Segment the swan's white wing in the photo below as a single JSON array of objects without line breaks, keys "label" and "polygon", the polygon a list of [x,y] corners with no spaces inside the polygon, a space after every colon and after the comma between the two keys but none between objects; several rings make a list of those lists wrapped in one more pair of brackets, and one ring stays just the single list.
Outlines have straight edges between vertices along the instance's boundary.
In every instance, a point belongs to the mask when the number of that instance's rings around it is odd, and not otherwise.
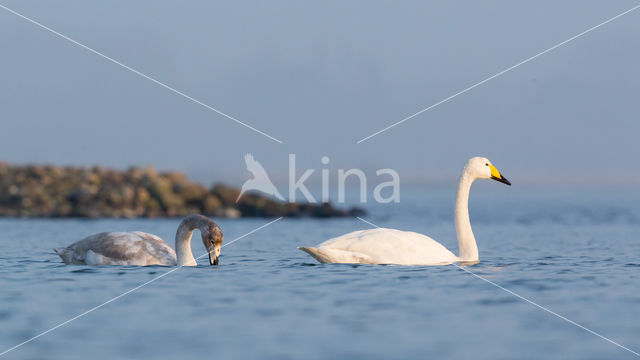
[{"label": "swan's white wing", "polygon": [[140,232],[109,232],[92,235],[72,244],[65,248],[59,248],[55,249],[66,264],[110,265],[173,265],[177,264],[175,251],[159,237],[151,234]]},{"label": "swan's white wing", "polygon": [[[371,264],[431,265],[451,263],[459,260],[456,256],[442,245],[429,237],[418,233],[391,229],[380,228],[378,229],[364,230],[352,232],[326,241],[319,245],[317,249],[334,250],[339,250],[341,255],[352,253],[360,259],[368,256]],[[333,262],[344,262],[342,261],[329,261]]]},{"label": "swan's white wing", "polygon": [[322,263],[342,263],[355,264],[359,263],[364,264],[373,264],[375,263],[373,259],[367,255],[351,251],[347,251],[325,247],[319,247],[315,248],[311,247],[299,247],[299,249],[306,252],[318,261]]},{"label": "swan's white wing", "polygon": [[249,153],[245,155],[245,162],[248,170],[253,174],[254,178],[260,181],[264,181],[266,179],[270,182],[267,174],[265,170],[260,163],[253,158],[252,154]]}]

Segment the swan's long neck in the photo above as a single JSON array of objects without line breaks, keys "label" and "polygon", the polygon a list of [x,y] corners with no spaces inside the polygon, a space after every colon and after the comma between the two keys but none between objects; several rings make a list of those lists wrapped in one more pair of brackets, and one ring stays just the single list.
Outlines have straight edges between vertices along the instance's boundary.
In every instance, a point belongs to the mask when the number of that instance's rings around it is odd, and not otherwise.
[{"label": "swan's long neck", "polygon": [[180,226],[177,232],[175,242],[175,246],[178,266],[196,266],[196,261],[192,254],[191,245],[191,239],[194,229],[190,229],[186,227]]},{"label": "swan's long neck", "polygon": [[455,206],[455,225],[459,247],[459,257],[461,261],[477,261],[479,258],[478,248],[473,234],[470,222],[468,208],[468,203],[471,184],[475,180],[465,171],[462,172],[459,183]]},{"label": "swan's long neck", "polygon": [[191,248],[191,241],[192,235],[195,229],[199,229],[204,234],[207,230],[206,223],[198,216],[187,216],[181,223],[177,231],[175,239],[175,247],[177,259],[177,266],[197,266],[196,260],[193,256]]}]

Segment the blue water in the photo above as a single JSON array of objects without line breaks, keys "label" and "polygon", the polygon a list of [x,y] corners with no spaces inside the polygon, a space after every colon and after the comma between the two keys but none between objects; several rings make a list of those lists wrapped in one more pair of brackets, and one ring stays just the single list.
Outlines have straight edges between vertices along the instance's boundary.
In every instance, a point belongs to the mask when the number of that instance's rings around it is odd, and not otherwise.
[{"label": "blue water", "polygon": [[[182,268],[75,320],[3,356],[10,359],[205,358],[233,359],[362,358],[374,359],[447,358],[502,359],[576,358],[585,359],[630,359],[636,356],[453,266],[419,267],[319,264],[295,248],[368,226],[357,219],[284,219],[224,248],[220,267]],[[588,188],[582,189],[510,188],[480,184],[472,189],[471,220],[480,249],[481,263],[465,268],[634,350],[640,351],[640,192],[636,190]],[[0,352],[15,345],[172,269],[161,267],[108,267],[66,266],[49,250],[97,232],[109,230],[142,230],[172,240],[179,220],[44,220],[0,219]],[[423,191],[404,191],[400,205],[372,205],[367,219],[381,225],[426,233],[457,252],[452,212],[453,188],[437,188]],[[220,219],[226,243],[270,221],[263,219]],[[194,254],[204,254],[203,245],[195,241]]]}]

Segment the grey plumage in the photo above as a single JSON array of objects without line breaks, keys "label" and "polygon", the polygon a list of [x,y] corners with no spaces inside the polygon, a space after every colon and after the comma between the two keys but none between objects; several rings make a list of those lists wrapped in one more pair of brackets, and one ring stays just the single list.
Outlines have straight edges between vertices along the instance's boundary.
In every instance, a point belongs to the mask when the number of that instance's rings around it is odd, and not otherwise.
[{"label": "grey plumage", "polygon": [[66,264],[107,265],[162,265],[169,266],[177,264],[195,266],[195,260],[191,252],[190,243],[192,234],[195,229],[199,229],[201,233],[203,244],[214,258],[216,263],[219,255],[223,239],[222,231],[217,224],[207,217],[200,215],[189,215],[183,219],[176,233],[176,251],[159,237],[155,235],[143,232],[104,232],[89,236],[66,247],[56,248],[54,250]]}]

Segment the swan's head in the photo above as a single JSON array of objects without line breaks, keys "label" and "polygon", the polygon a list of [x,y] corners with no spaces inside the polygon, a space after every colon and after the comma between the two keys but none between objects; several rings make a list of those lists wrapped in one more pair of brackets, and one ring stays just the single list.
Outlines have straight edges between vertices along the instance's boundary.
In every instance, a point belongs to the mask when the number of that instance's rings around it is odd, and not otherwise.
[{"label": "swan's head", "polygon": [[480,179],[492,179],[508,185],[512,184],[504,177],[500,173],[497,169],[487,158],[481,157],[472,157],[468,162],[466,166],[464,171],[466,172],[475,178]]},{"label": "swan's head", "polygon": [[218,265],[219,261],[219,257],[223,241],[223,235],[222,231],[218,225],[212,222],[207,224],[207,229],[203,232],[201,231],[203,243],[208,252],[209,260],[211,265]]}]

